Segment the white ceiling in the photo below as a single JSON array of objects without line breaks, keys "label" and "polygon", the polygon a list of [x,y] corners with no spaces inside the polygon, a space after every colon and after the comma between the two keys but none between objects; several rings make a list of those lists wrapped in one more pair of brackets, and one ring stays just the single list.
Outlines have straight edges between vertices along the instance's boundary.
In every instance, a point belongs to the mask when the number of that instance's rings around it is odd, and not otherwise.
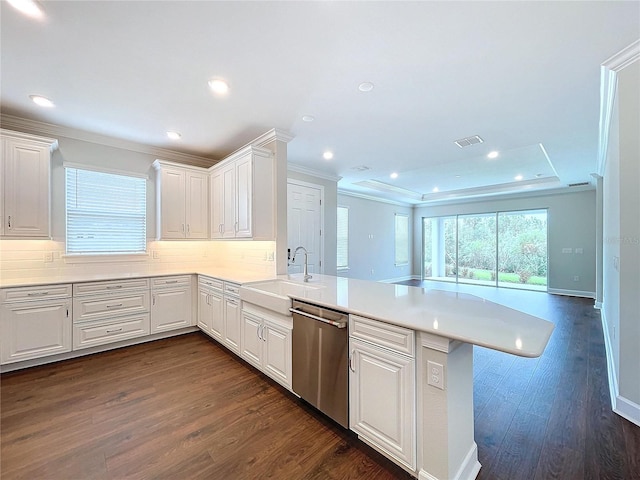
[{"label": "white ceiling", "polygon": [[[640,37],[640,1],[507,2],[334,2],[40,1],[46,16],[42,21],[26,18],[3,1],[1,5],[1,112],[146,144],[219,159],[275,126],[295,136],[288,148],[289,163],[342,178],[340,188],[412,203],[445,195],[544,188],[589,181],[596,168],[599,113],[600,64]],[[227,97],[215,96],[206,83],[212,77],[226,78],[231,88]],[[55,102],[56,108],[44,109],[30,102],[29,94],[42,94]],[[485,142],[460,149],[453,140],[478,134]],[[166,139],[166,130],[180,131],[183,138],[177,142]],[[366,80],[376,86],[371,92],[359,92],[358,85]],[[491,149],[502,152],[496,160],[485,158]],[[327,148],[336,155],[330,162],[321,157]],[[312,123],[302,121],[303,114],[316,117]],[[395,181],[388,176],[395,171],[400,175]],[[367,180],[369,187],[353,185]]]}]

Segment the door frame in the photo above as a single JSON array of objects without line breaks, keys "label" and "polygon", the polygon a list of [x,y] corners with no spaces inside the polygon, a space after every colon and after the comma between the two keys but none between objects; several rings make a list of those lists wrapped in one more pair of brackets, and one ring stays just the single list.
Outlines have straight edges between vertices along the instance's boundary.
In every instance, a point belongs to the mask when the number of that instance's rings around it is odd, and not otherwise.
[{"label": "door frame", "polygon": [[[325,221],[325,201],[324,186],[322,185],[291,178],[287,178],[287,198],[288,196],[288,189],[290,184],[316,189],[320,191],[320,199],[321,203],[320,208],[320,229],[322,233],[321,235],[319,257],[320,262],[318,274],[323,274],[325,269],[325,262],[324,255],[325,245],[324,245],[326,236]],[[289,207],[287,203],[287,217],[289,213]],[[287,232],[287,245],[288,243],[288,230]]]}]

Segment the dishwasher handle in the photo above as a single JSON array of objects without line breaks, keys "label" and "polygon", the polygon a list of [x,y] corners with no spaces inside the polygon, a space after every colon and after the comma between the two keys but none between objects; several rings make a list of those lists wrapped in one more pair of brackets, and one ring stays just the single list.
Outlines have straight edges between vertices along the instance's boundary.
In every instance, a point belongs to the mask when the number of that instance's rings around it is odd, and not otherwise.
[{"label": "dishwasher handle", "polygon": [[294,314],[298,314],[321,322],[329,324],[338,328],[346,328],[347,324],[347,321],[339,322],[324,318],[314,315],[308,313],[302,310],[295,308],[291,308],[288,310]]}]

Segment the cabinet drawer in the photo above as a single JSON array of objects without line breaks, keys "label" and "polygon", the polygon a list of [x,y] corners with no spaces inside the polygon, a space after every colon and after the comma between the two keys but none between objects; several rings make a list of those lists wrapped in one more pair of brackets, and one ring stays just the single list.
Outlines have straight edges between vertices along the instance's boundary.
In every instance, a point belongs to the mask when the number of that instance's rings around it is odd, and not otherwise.
[{"label": "cabinet drawer", "polygon": [[235,296],[239,296],[239,285],[234,283],[224,282],[224,293],[227,295]]},{"label": "cabinet drawer", "polygon": [[60,285],[49,285],[29,287],[23,287],[9,288],[0,290],[0,299],[2,303],[6,303],[27,301],[49,299],[54,298],[66,298],[71,296],[72,290],[71,284],[64,284]]},{"label": "cabinet drawer", "polygon": [[223,281],[218,279],[213,278],[204,276],[199,276],[198,278],[199,282],[199,286],[209,287],[214,289],[223,290]]},{"label": "cabinet drawer", "polygon": [[351,337],[358,338],[397,352],[406,354],[413,357],[415,350],[415,336],[412,330],[371,319],[355,315],[350,315],[349,326],[349,333]]},{"label": "cabinet drawer", "polygon": [[74,298],[74,323],[109,317],[140,313],[149,311],[149,292],[139,292],[127,295],[107,296],[84,298]]},{"label": "cabinet drawer", "polygon": [[148,335],[150,331],[150,315],[147,313],[140,315],[125,317],[116,322],[112,322],[101,324],[75,325],[73,329],[73,349],[75,350],[110,343],[141,336]]},{"label": "cabinet drawer", "polygon": [[73,285],[73,295],[76,296],[107,293],[119,293],[125,291],[140,290],[149,288],[149,278],[143,278],[141,279],[122,280],[79,283]]},{"label": "cabinet drawer", "polygon": [[183,287],[191,285],[191,275],[183,275],[181,276],[158,277],[151,279],[151,285],[153,289],[166,288]]}]

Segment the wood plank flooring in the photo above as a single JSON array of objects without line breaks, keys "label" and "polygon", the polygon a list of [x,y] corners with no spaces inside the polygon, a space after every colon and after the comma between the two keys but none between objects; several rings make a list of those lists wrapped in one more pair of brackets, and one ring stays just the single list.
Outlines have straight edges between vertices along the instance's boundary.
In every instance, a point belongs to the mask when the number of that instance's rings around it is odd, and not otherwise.
[{"label": "wood plank flooring", "polygon": [[[319,413],[202,334],[196,333],[2,375],[0,386],[0,476],[3,480],[26,479],[263,479],[410,479],[409,475]],[[482,468],[478,478],[495,480],[590,479],[640,480],[640,428],[610,411],[605,357],[599,316],[589,300],[553,296],[536,292],[500,291],[484,288],[483,296],[554,321],[557,327],[544,354],[538,359],[526,359],[475,347],[474,370],[475,431]]]}]

